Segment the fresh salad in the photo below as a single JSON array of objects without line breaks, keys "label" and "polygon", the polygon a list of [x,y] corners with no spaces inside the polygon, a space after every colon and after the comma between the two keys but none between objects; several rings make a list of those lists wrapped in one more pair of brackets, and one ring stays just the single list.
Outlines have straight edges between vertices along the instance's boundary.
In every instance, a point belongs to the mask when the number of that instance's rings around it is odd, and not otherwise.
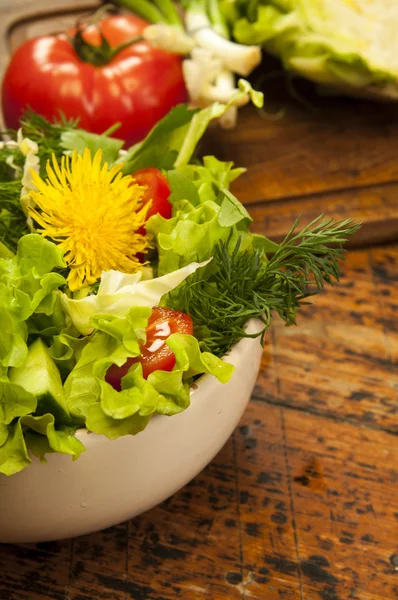
[{"label": "fresh salad", "polygon": [[[323,93],[335,93],[336,89],[344,93],[396,100],[398,96],[398,69],[395,49],[398,18],[398,4],[393,0],[178,0],[113,0],[118,4],[142,16],[154,24],[143,33],[154,45],[184,54],[183,71],[190,98],[198,97],[205,101],[211,95],[224,93],[234,85],[234,73],[246,76],[261,62],[261,48],[280,59],[289,76],[301,75],[322,86]],[[207,64],[221,61],[222,67],[215,76],[211,69],[206,69],[202,58],[205,54]]]},{"label": "fresh salad", "polygon": [[[289,325],[295,323],[296,312],[306,299],[339,277],[338,262],[343,254],[342,245],[358,226],[350,221],[336,222],[319,219],[296,234],[296,222],[284,242],[279,245],[262,236],[250,233],[251,217],[230,190],[230,184],[244,171],[213,156],[196,157],[196,148],[209,123],[229,109],[229,105],[215,104],[201,110],[179,105],[157,124],[143,141],[123,152],[121,140],[87,132],[64,118],[52,123],[30,110],[23,115],[18,132],[10,132],[0,151],[0,472],[11,476],[29,465],[34,455],[44,462],[47,454],[57,452],[77,459],[85,449],[75,432],[81,428],[113,439],[143,431],[154,414],[172,416],[189,408],[191,384],[203,374],[210,374],[225,384],[234,372],[227,356],[232,346],[246,336],[245,325],[251,317],[262,321],[259,344],[269,327],[272,314],[277,314]],[[263,99],[243,81],[237,94],[248,96],[259,105]]]}]

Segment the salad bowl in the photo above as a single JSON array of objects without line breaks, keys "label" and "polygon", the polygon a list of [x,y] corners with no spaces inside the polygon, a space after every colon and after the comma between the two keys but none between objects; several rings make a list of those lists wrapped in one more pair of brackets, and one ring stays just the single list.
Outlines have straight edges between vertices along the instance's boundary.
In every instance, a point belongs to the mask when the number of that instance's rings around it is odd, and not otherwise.
[{"label": "salad bowl", "polygon": [[[281,244],[250,231],[251,215],[228,188],[243,171],[213,156],[195,157],[197,145],[210,123],[224,114],[233,105],[216,103],[199,111],[177,106],[142,141],[119,156],[124,141],[78,129],[73,122],[50,123],[30,110],[21,121],[21,128],[2,148],[3,170],[11,180],[0,183],[0,195],[8,209],[0,213],[0,320],[2,328],[0,348],[0,543],[49,541],[86,534],[122,522],[149,509],[179,490],[209,463],[235,429],[251,394],[263,350],[258,338],[267,330],[275,313],[288,325],[296,324],[296,311],[313,295],[338,278],[344,243],[359,227],[350,220],[316,219],[296,234],[297,221]],[[242,80],[234,99],[250,99],[260,107],[263,98]]]},{"label": "salad bowl", "polygon": [[[229,438],[239,421],[248,403],[258,372],[262,354],[262,346],[259,339],[245,338],[234,346],[226,360],[235,366],[235,371],[228,383],[222,384],[208,374],[203,376],[191,387],[191,404],[187,410],[171,418],[161,415],[155,416],[144,431],[135,436],[126,436],[112,441],[81,428],[76,435],[85,444],[86,452],[74,463],[69,457],[57,454],[48,456],[48,464],[44,465],[34,458],[29,468],[11,477],[0,475],[0,543],[28,543],[55,540],[82,535],[120,523],[148,510],[169,497],[195,477],[214,457]],[[254,319],[248,322],[247,333],[256,333],[262,324]]]}]

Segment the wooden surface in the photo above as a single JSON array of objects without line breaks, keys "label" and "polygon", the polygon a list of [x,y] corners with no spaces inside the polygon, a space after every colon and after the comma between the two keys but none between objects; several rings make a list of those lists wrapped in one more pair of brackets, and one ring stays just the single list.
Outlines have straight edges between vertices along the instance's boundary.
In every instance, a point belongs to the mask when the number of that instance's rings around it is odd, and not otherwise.
[{"label": "wooden surface", "polygon": [[398,279],[398,246],[350,251],[340,286],[330,289],[301,314],[299,327],[287,329],[277,322],[269,336],[258,382],[248,409],[238,429],[210,466],[197,478],[167,502],[139,518],[106,531],[70,541],[29,546],[0,546],[0,599],[5,600],[195,600],[208,599],[285,600],[391,600],[398,598],[398,405],[398,336],[397,313]]},{"label": "wooden surface", "polygon": [[[0,546],[0,600],[199,600],[203,598],[218,600],[395,600],[398,593],[398,245],[374,247],[376,241],[398,239],[398,108],[343,100],[317,99],[318,112],[313,113],[290,98],[281,81],[266,83],[268,110],[287,106],[286,116],[277,122],[261,121],[253,110],[242,111],[239,129],[231,132],[212,131],[202,149],[249,168],[248,174],[236,183],[235,190],[250,208],[255,230],[280,239],[300,210],[305,222],[322,212],[339,217],[354,216],[365,223],[355,242],[363,247],[349,252],[340,284],[317,297],[314,305],[303,310],[297,328],[285,328],[277,322],[268,336],[261,370],[251,403],[238,429],[210,466],[184,489],[156,509],[132,521],[100,533],[69,541],[31,546]],[[52,30],[60,17],[69,23],[68,10],[84,8],[83,3],[56,0],[36,2],[0,0],[0,19],[4,50],[45,29]],[[37,11],[49,17],[22,19]],[[5,36],[4,32],[13,22],[14,28]]]},{"label": "wooden surface", "polygon": [[263,85],[267,105],[285,107],[287,112],[282,119],[274,122],[260,119],[258,112],[248,107],[241,111],[238,129],[227,132],[211,131],[203,150],[225,160],[234,160],[237,165],[249,168],[247,175],[236,182],[234,192],[251,210],[257,231],[265,231],[277,241],[283,239],[295,218],[302,213],[304,224],[322,213],[337,218],[354,217],[363,223],[362,230],[353,241],[354,246],[366,247],[375,243],[398,241],[398,151],[395,140],[398,136],[398,105],[379,105],[346,99],[328,99],[315,97],[312,89],[304,85],[305,94],[318,106],[315,112],[301,105],[289,96],[282,81]]}]

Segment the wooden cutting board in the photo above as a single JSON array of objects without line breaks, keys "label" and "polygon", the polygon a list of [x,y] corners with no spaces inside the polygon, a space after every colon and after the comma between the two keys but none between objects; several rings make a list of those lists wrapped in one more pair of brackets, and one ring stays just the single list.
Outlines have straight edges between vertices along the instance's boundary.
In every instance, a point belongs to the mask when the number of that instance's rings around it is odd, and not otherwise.
[{"label": "wooden cutting board", "polygon": [[[398,104],[378,104],[356,100],[323,98],[316,95],[312,86],[305,84],[300,91],[305,100],[305,105],[299,102],[288,88],[286,80],[276,62],[268,61],[252,77],[254,84],[263,88],[265,95],[265,109],[270,113],[283,110],[284,116],[278,120],[262,117],[251,107],[241,110],[238,128],[231,131],[211,129],[201,150],[251,168],[235,185],[235,192],[248,207],[254,219],[253,230],[264,233],[278,241],[286,235],[294,219],[301,213],[303,225],[321,213],[331,217],[359,219],[364,225],[352,243],[360,247],[398,239]],[[78,16],[97,7],[99,0],[12,0],[0,0],[0,76],[4,73],[10,54],[25,40],[36,35],[58,31],[73,24]]]}]

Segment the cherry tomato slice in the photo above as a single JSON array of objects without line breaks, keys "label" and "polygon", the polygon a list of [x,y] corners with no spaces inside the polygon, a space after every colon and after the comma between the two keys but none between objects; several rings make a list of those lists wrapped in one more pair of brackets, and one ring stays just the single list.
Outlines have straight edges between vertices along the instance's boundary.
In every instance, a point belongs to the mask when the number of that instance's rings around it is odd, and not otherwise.
[{"label": "cherry tomato slice", "polygon": [[[156,168],[146,168],[132,174],[133,177],[138,184],[146,187],[143,198],[144,205],[152,199],[152,204],[147,215],[148,220],[153,215],[158,214],[167,219],[171,218],[172,214],[172,206],[168,200],[171,192],[167,178]],[[145,228],[142,228],[141,232],[145,233]]]},{"label": "cherry tomato slice", "polygon": [[113,364],[108,370],[105,379],[113,388],[119,391],[121,390],[121,380],[127,373],[133,364],[140,362],[142,366],[144,379],[147,379],[150,374],[156,370],[171,371],[175,365],[176,359],[174,354],[164,341],[173,333],[193,334],[193,324],[189,315],[168,308],[154,307],[151,314],[146,331],[146,342],[141,349],[141,356],[128,359],[122,367]]}]

